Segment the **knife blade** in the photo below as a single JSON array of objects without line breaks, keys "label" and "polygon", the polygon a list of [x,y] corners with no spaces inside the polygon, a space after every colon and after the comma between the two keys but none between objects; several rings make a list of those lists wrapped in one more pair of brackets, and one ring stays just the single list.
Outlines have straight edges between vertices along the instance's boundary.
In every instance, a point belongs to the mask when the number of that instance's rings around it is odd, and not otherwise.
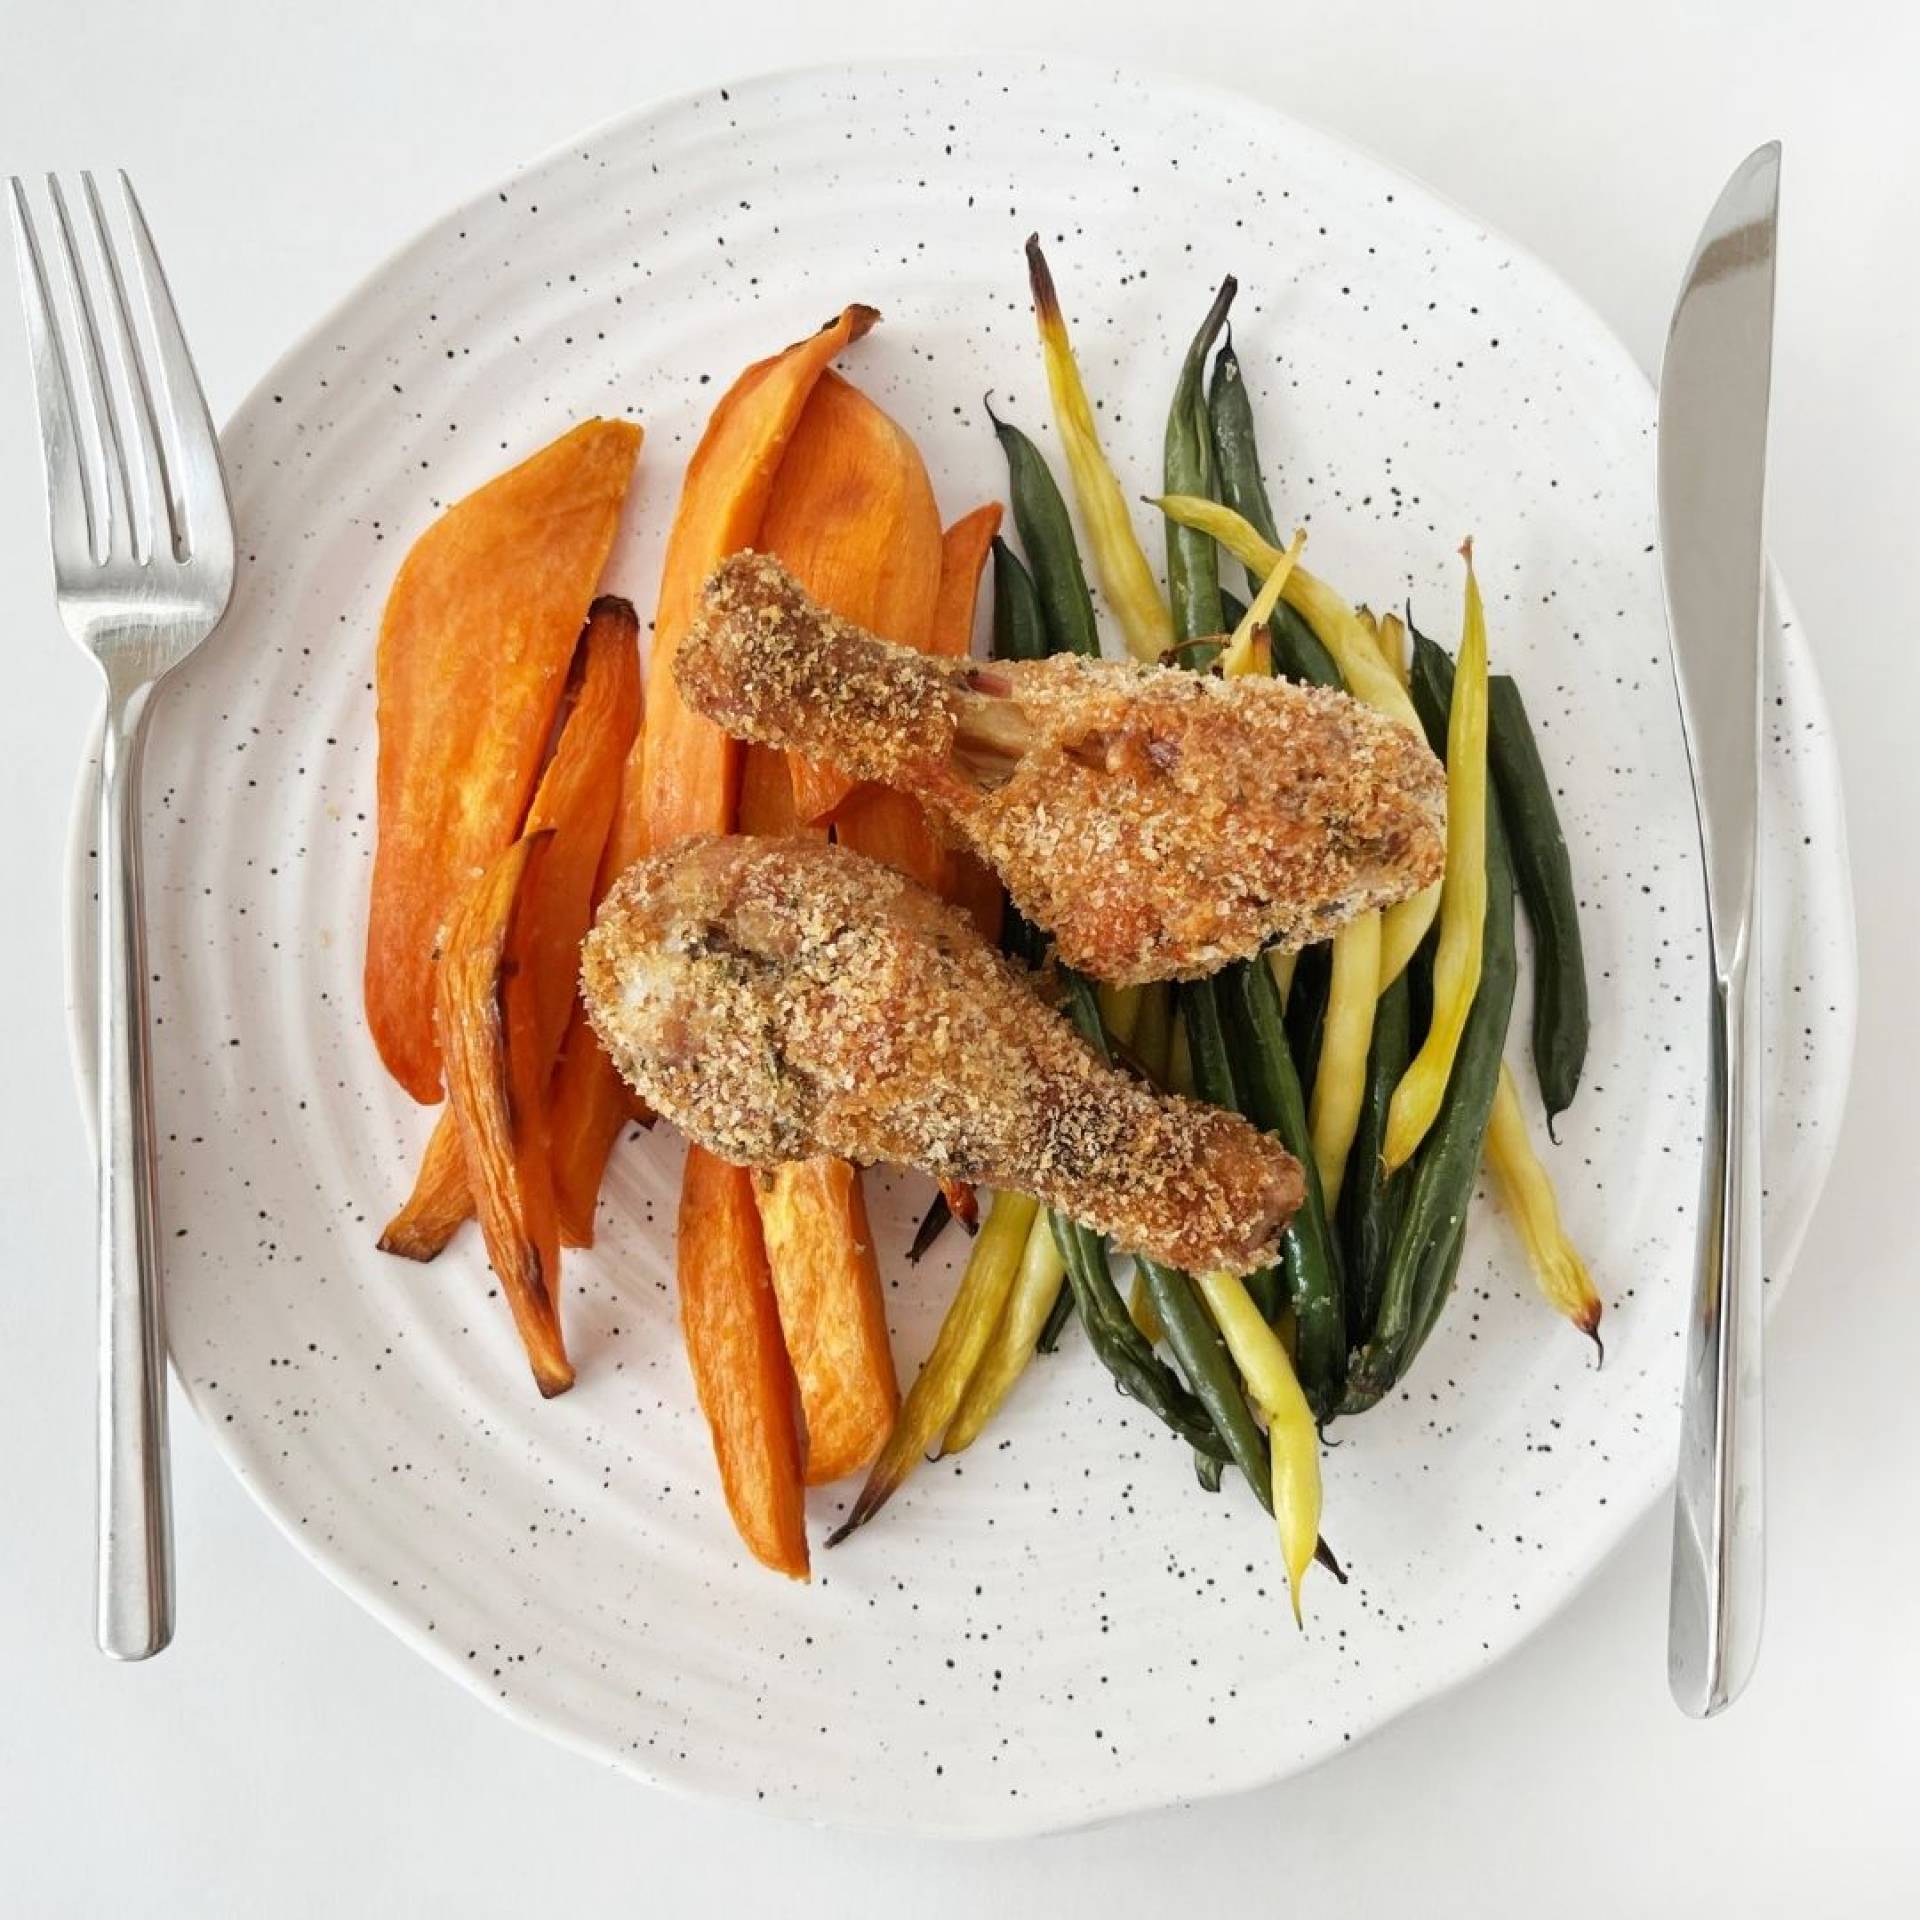
[{"label": "knife blade", "polygon": [[1669,1683],[1678,1705],[1698,1717],[1719,1711],[1741,1691],[1756,1658],[1764,1593],[1758,951],[1760,928],[1758,825],[1763,656],[1765,463],[1771,376],[1780,148],[1776,141],[1753,152],[1728,181],[1696,244],[1673,315],[1662,371],[1657,439],[1660,537],[1673,663],[1693,780],[1707,892],[1710,1042],[1699,1231],[1683,1390],[1669,1613]]}]

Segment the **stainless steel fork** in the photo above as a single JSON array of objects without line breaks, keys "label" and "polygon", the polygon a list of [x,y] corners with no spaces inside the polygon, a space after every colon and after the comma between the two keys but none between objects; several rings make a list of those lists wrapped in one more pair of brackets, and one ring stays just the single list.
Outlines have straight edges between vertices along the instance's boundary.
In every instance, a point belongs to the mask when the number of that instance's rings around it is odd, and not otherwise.
[{"label": "stainless steel fork", "polygon": [[218,442],[143,213],[124,173],[120,238],[90,173],[79,182],[90,246],[82,246],[58,177],[47,176],[46,195],[65,313],[55,302],[25,186],[10,179],[10,206],[42,438],[57,602],[67,630],[100,669],[105,687],[98,821],[97,1019],[99,1336],[97,1638],[114,1659],[145,1659],[172,1637],[173,1589],[167,1453],[166,1364],[156,1206],[140,853],[139,764],[151,696],[160,679],[213,631],[227,608],[234,576],[234,539]]}]

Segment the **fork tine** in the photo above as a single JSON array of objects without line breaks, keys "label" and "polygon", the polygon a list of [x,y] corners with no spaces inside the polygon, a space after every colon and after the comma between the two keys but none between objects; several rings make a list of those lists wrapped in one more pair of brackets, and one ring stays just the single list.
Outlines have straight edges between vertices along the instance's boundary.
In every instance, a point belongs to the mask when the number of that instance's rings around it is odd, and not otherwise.
[{"label": "fork tine", "polygon": [[140,557],[140,531],[134,510],[118,413],[108,380],[83,260],[77,245],[58,176],[48,173],[46,183],[65,274],[67,295],[80,348],[81,384],[87,394],[106,483],[105,552],[110,553],[124,523],[128,548]]},{"label": "fork tine", "polygon": [[95,489],[87,474],[88,451],[80,435],[69,368],[24,187],[18,176],[9,176],[9,205],[42,437],[50,534],[57,568],[86,568],[104,551],[104,530],[96,524]]},{"label": "fork tine", "polygon": [[231,569],[233,558],[232,524],[218,439],[148,225],[130,179],[123,170],[119,176],[134,247],[146,322],[157,353],[160,394],[172,441],[172,475],[181,558],[196,556]]},{"label": "fork tine", "polygon": [[83,170],[81,177],[103,274],[110,295],[109,314],[119,360],[122,390],[132,414],[132,437],[144,498],[144,523],[149,532],[152,550],[163,548],[169,557],[179,555],[181,524],[170,482],[168,455],[157,420],[143,352],[131,316],[118,258],[92,172]]}]

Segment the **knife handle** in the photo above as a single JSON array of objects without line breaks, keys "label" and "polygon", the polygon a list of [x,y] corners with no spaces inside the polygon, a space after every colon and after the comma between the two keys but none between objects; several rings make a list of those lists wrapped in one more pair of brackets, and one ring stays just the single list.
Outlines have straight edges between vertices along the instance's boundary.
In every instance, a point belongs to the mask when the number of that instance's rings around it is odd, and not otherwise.
[{"label": "knife handle", "polygon": [[1714,955],[1708,1099],[1695,1285],[1688,1331],[1672,1553],[1669,1630],[1669,1685],[1678,1706],[1697,1718],[1717,1713],[1742,1691],[1757,1657],[1764,1600],[1764,1460],[1762,1339],[1760,1033],[1756,919],[1751,919],[1729,965]]}]

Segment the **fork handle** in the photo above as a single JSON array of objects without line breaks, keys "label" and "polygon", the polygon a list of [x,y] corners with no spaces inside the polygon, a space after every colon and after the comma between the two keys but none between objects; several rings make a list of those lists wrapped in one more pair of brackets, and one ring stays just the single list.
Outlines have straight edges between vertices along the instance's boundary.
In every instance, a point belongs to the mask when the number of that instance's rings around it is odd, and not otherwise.
[{"label": "fork handle", "polygon": [[1710,1066],[1695,1290],[1688,1328],[1670,1589],[1669,1682],[1676,1703],[1696,1718],[1720,1712],[1744,1687],[1757,1656],[1764,1599],[1764,1495],[1760,1035],[1756,917],[1752,917],[1730,965],[1715,965],[1710,1020]]},{"label": "fork handle", "polygon": [[98,833],[97,1010],[99,1344],[97,1634],[102,1652],[121,1661],[144,1659],[167,1646],[173,1626],[173,1571],[168,1473],[167,1380],[157,1219],[139,822],[140,764],[149,689],[110,690],[101,757]]}]

